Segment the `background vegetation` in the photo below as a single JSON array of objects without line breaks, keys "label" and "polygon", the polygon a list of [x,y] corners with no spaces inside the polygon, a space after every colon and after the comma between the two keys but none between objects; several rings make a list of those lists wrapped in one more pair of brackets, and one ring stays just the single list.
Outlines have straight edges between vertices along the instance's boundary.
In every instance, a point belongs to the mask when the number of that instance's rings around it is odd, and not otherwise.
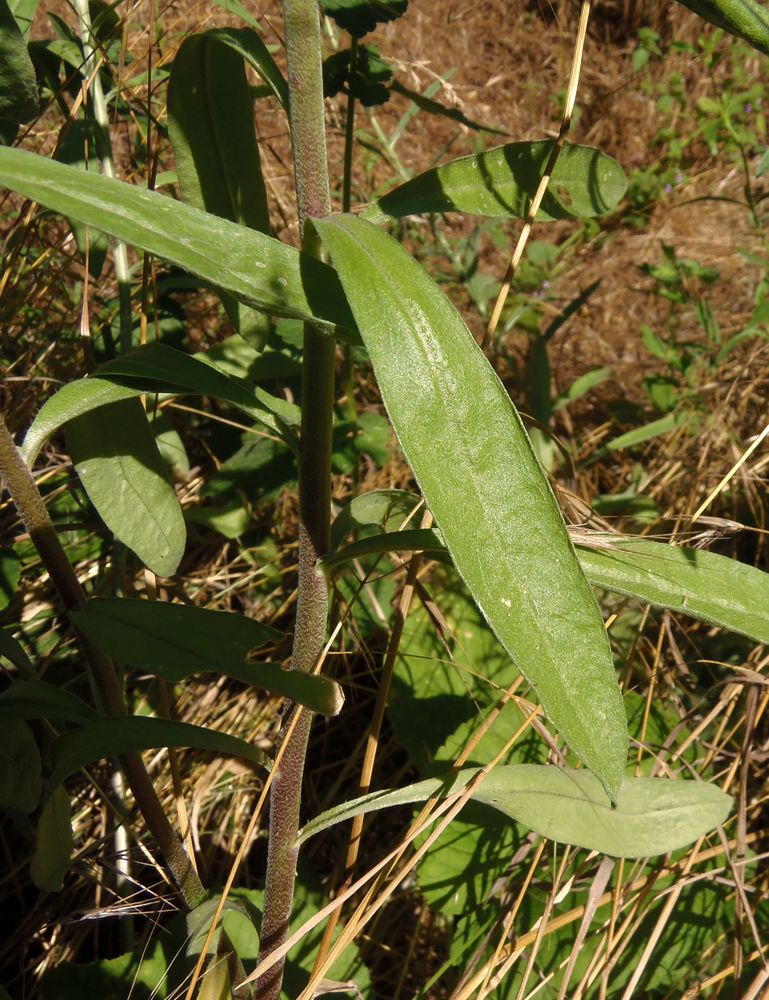
[{"label": "background vegetation", "polygon": [[[766,425],[769,248],[766,237],[768,67],[764,56],[676,5],[605,1],[592,11],[571,138],[614,156],[628,175],[628,192],[610,215],[536,226],[488,353],[528,426],[568,522],[580,530],[597,529],[681,541],[766,569],[765,448],[731,471]],[[519,824],[500,827],[479,804],[461,814],[354,941],[332,976],[372,997],[749,997],[766,988],[766,847],[767,660],[763,646],[725,630],[601,590],[599,595],[623,689],[637,773],[699,775],[736,797],[729,825],[691,846],[651,860],[613,860],[544,840]],[[353,154],[346,184],[345,133],[349,97],[333,78],[349,41],[335,20],[325,20],[330,167],[334,208],[357,207],[437,163],[505,141],[553,136],[560,124],[579,5],[485,1],[424,6],[415,0],[401,19],[376,28],[356,95]],[[404,626],[376,755],[374,786],[387,789],[432,776],[468,750],[467,763],[486,763],[521,723],[512,703],[476,746],[472,735],[517,675],[456,576],[441,562],[365,554],[336,582],[330,627],[340,626],[327,658],[348,699],[343,712],[313,725],[304,793],[307,818],[357,794],[366,738],[409,564],[416,594]],[[292,404],[300,399],[301,323],[279,319],[260,354],[238,337],[216,294],[182,271],[128,248],[124,283],[120,250],[92,231],[3,191],[0,202],[5,251],[0,277],[4,419],[19,439],[55,387],[84,375],[124,346],[158,342],[196,353]],[[103,524],[82,488],[60,436],[46,445],[35,478],[79,578],[93,594],[153,597],[243,614],[285,633],[292,628],[296,588],[297,504],[294,457],[281,441],[226,404],[160,396],[150,412],[154,433],[181,502],[189,534],[182,566],[171,580],[144,570]],[[35,830],[6,787],[0,841],[5,859],[1,982],[10,996],[181,996],[213,908],[186,922],[166,876],[148,850],[117,768],[107,760],[70,780],[75,857],[57,892],[42,892],[29,877]],[[88,116],[97,79],[107,97],[114,173],[123,180],[180,195],[167,117],[169,68],[189,32],[252,22],[283,69],[283,28],[278,4],[105,4],[91,3],[98,66],[84,50],[76,12],[63,2],[40,5],[29,38],[44,110],[7,140],[68,162],[92,162],[99,139]],[[264,773],[249,763],[190,749],[144,756],[155,788],[183,831],[206,885],[223,886],[235,859],[242,911],[259,907],[265,860],[265,822],[251,824]],[[404,217],[391,229],[447,291],[478,340],[482,339],[521,223],[438,215]],[[0,622],[34,662],[37,676],[81,693],[77,646],[34,547],[7,498],[0,512]],[[371,490],[414,489],[411,473],[390,428],[363,348],[339,353],[332,463],[334,509]],[[134,671],[128,689],[132,711],[214,728],[272,752],[279,737],[283,702],[225,676],[169,681]],[[260,77],[248,76],[258,102],[257,135],[272,234],[298,246],[287,121]],[[321,908],[343,879],[348,830],[339,825],[306,842],[302,855],[295,927]],[[356,869],[363,873],[403,837],[415,813],[404,806],[369,818]],[[562,759],[552,734],[538,721],[510,752],[516,763]],[[298,997],[322,939],[323,923],[298,946],[287,973],[286,996]],[[251,924],[235,909],[225,927],[249,970],[259,950]],[[290,648],[279,635],[260,657],[285,663]],[[18,660],[2,647],[4,675],[17,676]],[[45,751],[52,734],[38,721],[33,730]],[[22,754],[9,781],[34,769]]]}]

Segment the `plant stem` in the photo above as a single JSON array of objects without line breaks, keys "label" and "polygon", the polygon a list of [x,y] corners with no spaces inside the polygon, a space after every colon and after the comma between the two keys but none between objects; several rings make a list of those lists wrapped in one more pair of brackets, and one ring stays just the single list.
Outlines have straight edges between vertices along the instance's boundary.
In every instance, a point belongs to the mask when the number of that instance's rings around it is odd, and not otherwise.
[{"label": "plant stem", "polygon": [[[330,470],[336,343],[307,325],[304,334],[301,441],[299,463],[299,565],[297,610],[291,668],[308,671],[314,668],[323,650],[328,612],[328,590],[326,580],[317,568],[317,561],[328,549],[330,513]],[[303,251],[319,258],[321,246],[312,228],[303,225],[308,218],[330,214],[330,198],[326,151],[321,62],[319,8],[316,0],[284,0],[290,102],[289,110],[299,217],[303,227]],[[286,940],[292,906],[298,850],[296,844],[304,767],[312,713],[295,707],[300,714],[272,783],[270,802],[270,821],[260,960],[264,959]],[[282,958],[258,981],[257,994],[261,1000],[279,1000],[284,966]]]},{"label": "plant stem", "polygon": [[[34,545],[67,611],[77,610],[85,603],[85,594],[75,573],[68,560],[34,479],[17,449],[3,418],[0,414],[0,473]],[[137,806],[187,905],[192,908],[204,899],[205,891],[166,815],[139,753],[121,754],[120,761]],[[83,635],[78,634],[89,667],[93,685],[102,708],[110,716],[126,715],[121,688],[112,662]]]}]

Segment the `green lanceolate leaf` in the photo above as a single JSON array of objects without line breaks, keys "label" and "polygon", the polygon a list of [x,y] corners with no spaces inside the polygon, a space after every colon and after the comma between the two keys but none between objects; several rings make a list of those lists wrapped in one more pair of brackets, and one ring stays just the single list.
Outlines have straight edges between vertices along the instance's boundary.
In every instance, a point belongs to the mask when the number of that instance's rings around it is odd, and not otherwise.
[{"label": "green lanceolate leaf", "polygon": [[269,769],[270,761],[266,755],[246,741],[229,734],[177,721],[143,716],[121,716],[99,719],[80,728],[67,731],[57,738],[52,749],[53,770],[46,783],[49,788],[59,785],[78,769],[102,758],[146,750],[165,748],[191,748],[207,750],[220,754],[238,757]]},{"label": "green lanceolate leaf", "polygon": [[[509,818],[521,823],[550,839],[619,857],[647,857],[683,847],[723,823],[730,811],[732,798],[706,782],[625,776],[620,785],[615,808],[594,775],[584,770],[565,769],[549,765],[518,764],[495,767],[472,793],[472,800],[491,806]],[[442,797],[458,793],[478,771],[467,769],[454,774],[417,783],[402,789],[375,792],[329,810],[310,822],[299,834],[300,844],[324,829],[357,815],[382,808],[424,801],[433,796]]]},{"label": "green lanceolate leaf", "polygon": [[599,776],[611,795],[617,795],[625,763],[628,730],[600,612],[579,564],[554,497],[510,398],[454,307],[420,267],[392,238],[360,219],[344,216],[316,221],[317,230],[331,253],[365,342],[388,413],[426,501],[439,526],[456,567],[498,638],[535,689],[545,711],[574,751]]},{"label": "green lanceolate leaf", "polygon": [[306,320],[343,339],[358,342],[349,308],[333,269],[263,234],[210,215],[161,194],[83,171],[16,149],[0,148],[0,184],[71,218],[75,218],[128,243],[175,264],[253,306],[268,313]]},{"label": "green lanceolate leaf", "polygon": [[22,680],[14,682],[0,694],[0,719],[59,719],[77,723],[85,723],[98,717],[96,712],[76,695],[62,688],[40,681]]},{"label": "green lanceolate leaf", "polygon": [[40,753],[32,730],[22,718],[4,718],[0,731],[0,808],[31,814],[38,806],[42,785]]},{"label": "green lanceolate leaf", "polygon": [[[75,166],[79,169],[99,173],[100,164],[97,152],[100,147],[99,127],[92,118],[82,118],[72,122],[63,140],[59,145],[56,158],[61,162]],[[105,234],[94,230],[75,219],[69,221],[79,252],[85,258],[87,253],[89,274],[95,278],[99,278],[108,250],[108,242]]]},{"label": "green lanceolate leaf", "polygon": [[288,106],[288,84],[267,47],[256,32],[248,28],[215,28],[205,33],[204,38],[214,40],[238,53],[248,65],[252,67],[270,89],[285,110]]},{"label": "green lanceolate leaf", "polygon": [[[410,214],[455,211],[484,216],[525,218],[552,150],[552,141],[509,143],[478,155],[466,156],[421,174],[392,191],[365,210],[362,216],[375,224]],[[560,153],[537,217],[539,221],[591,217],[613,210],[625,193],[627,181],[619,163],[592,147],[566,144]]]},{"label": "green lanceolate leaf", "polygon": [[33,881],[37,887],[45,891],[55,892],[60,889],[69,866],[74,843],[71,822],[71,809],[69,797],[65,789],[60,786],[55,788],[45,803],[38,821],[35,851],[30,866],[30,873]]},{"label": "green lanceolate leaf", "polygon": [[324,715],[336,715],[344,699],[339,686],[328,678],[285,669],[278,663],[249,662],[251,651],[267,644],[281,641],[284,637],[282,633],[238,614],[164,602],[106,598],[89,600],[81,610],[72,614],[73,623],[100,649],[121,664],[150,672],[171,682],[180,681],[198,672],[215,672],[284,696]]},{"label": "green lanceolate leaf", "polygon": [[26,462],[32,466],[45,442],[62,426],[76,417],[112,403],[132,398],[146,392],[177,394],[191,393],[209,396],[228,402],[293,445],[294,437],[288,428],[299,425],[300,411],[298,407],[270,394],[246,381],[221,371],[210,364],[163,344],[154,343],[124,355],[100,367],[95,376],[67,384],[44,404],[27,433],[21,450]]},{"label": "green lanceolate leaf", "polygon": [[703,550],[673,546],[644,539],[615,539],[609,535],[609,548],[580,547],[579,557],[586,575],[595,585],[735,631],[763,643],[769,643],[769,574],[736,560]]},{"label": "green lanceolate leaf", "polygon": [[432,529],[418,529],[388,532],[377,534],[355,541],[332,552],[320,561],[319,566],[324,572],[329,572],[339,565],[365,555],[387,553],[398,551],[419,551],[435,553],[445,553],[445,546]]},{"label": "green lanceolate leaf", "polygon": [[161,576],[170,576],[175,572],[183,555],[186,541],[186,527],[178,499],[166,476],[166,471],[144,411],[138,399],[127,399],[84,413],[68,423],[66,433],[68,448],[79,477],[91,501],[104,522],[117,538],[133,551],[149,569]]},{"label": "green lanceolate leaf", "polygon": [[[253,102],[245,73],[244,61],[239,53],[220,41],[216,33],[189,36],[182,44],[173,62],[168,89],[168,125],[180,187],[185,201],[214,215],[265,233],[270,231],[269,212],[254,124]],[[222,301],[228,315],[240,334],[257,349],[262,348],[269,332],[269,318],[228,295],[222,295]],[[267,51],[253,29],[242,29],[239,34],[252,37]]]},{"label": "green lanceolate leaf", "polygon": [[30,121],[38,113],[38,98],[35,71],[27,49],[26,42],[10,8],[6,0],[0,0],[0,118],[17,123]]},{"label": "green lanceolate leaf", "polygon": [[762,53],[769,54],[769,15],[765,4],[757,0],[680,0],[681,3],[704,19],[730,33],[742,38]]}]

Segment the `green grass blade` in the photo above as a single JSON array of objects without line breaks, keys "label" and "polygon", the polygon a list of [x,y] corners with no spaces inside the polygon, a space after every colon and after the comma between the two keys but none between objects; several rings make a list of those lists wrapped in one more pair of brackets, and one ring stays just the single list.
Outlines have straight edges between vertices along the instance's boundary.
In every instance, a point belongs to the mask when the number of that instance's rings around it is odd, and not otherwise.
[{"label": "green grass blade", "polygon": [[454,307],[416,262],[389,236],[362,220],[347,216],[315,221],[319,233],[331,253],[371,359],[384,401],[404,452],[444,538],[455,565],[498,638],[535,689],[545,711],[574,751],[601,779],[612,796],[620,788],[628,739],[624,710],[600,613],[572,546],[555,499],[510,398]]},{"label": "green grass blade", "polygon": [[[511,143],[479,154],[463,157],[423,173],[392,191],[364,211],[363,217],[374,223],[411,214],[455,211],[479,216],[525,218],[552,149],[552,141]],[[537,217],[539,221],[592,217],[613,210],[625,193],[627,181],[620,165],[610,157],[591,147],[568,144],[561,151]]]},{"label": "green grass blade", "polygon": [[0,147],[0,184],[66,216],[79,220],[172,263],[265,312],[307,321],[344,339],[359,343],[350,311],[333,269],[270,237],[216,217],[155,192],[82,171],[21,150]]}]

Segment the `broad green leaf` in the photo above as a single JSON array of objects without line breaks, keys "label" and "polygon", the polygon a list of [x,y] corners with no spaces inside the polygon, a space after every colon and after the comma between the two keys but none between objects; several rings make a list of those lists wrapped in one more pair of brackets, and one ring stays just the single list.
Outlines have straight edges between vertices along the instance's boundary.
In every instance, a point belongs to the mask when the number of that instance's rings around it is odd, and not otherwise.
[{"label": "broad green leaf", "polygon": [[55,892],[60,889],[69,866],[74,842],[72,832],[70,799],[65,789],[60,785],[53,790],[45,803],[38,820],[35,851],[30,864],[30,874],[35,885],[41,890]]},{"label": "broad green leaf", "polygon": [[627,735],[623,706],[601,617],[589,585],[582,572],[551,489],[534,455],[521,420],[503,386],[454,307],[420,267],[393,239],[363,220],[345,216],[316,221],[317,229],[332,255],[366,345],[389,416],[426,501],[438,524],[455,566],[499,639],[536,691],[546,713],[574,751],[600,778],[611,795],[617,794],[625,764]]},{"label": "broad green leaf", "polygon": [[59,719],[77,723],[86,723],[98,717],[96,712],[76,695],[58,686],[35,680],[20,680],[14,682],[0,694],[0,719],[7,720],[12,718],[23,719]]},{"label": "broad green leaf", "polygon": [[210,396],[230,403],[253,419],[262,423],[276,434],[294,440],[286,428],[299,425],[300,408],[274,396],[244,380],[230,375],[203,361],[163,344],[153,343],[121,356],[99,368],[95,376],[68,383],[46,401],[28,431],[21,450],[27,464],[32,466],[43,445],[64,424],[78,416],[109,404],[134,397],[146,392],[161,392],[171,394],[191,393]]},{"label": "broad green leaf", "polygon": [[104,177],[86,173],[22,150],[2,148],[0,152],[0,184],[70,218],[75,218],[176,265],[261,310],[314,323],[319,329],[358,343],[353,320],[335,272],[330,267],[274,239],[206,213],[161,194]]},{"label": "broad green leaf", "polygon": [[414,494],[403,490],[377,490],[362,494],[350,501],[340,512],[332,523],[330,539],[330,551],[338,549],[342,542],[349,533],[359,528],[373,526],[380,527],[386,530],[398,530],[408,525],[413,528],[418,526],[422,504],[420,498]]},{"label": "broad green leaf", "polygon": [[[475,155],[466,156],[425,172],[393,190],[364,211],[363,217],[374,223],[411,214],[456,211],[480,216],[525,218],[552,149],[552,142],[548,141],[512,143]],[[537,216],[540,221],[590,217],[613,210],[625,193],[627,180],[619,164],[610,157],[591,147],[566,144],[560,154]]]},{"label": "broad green leaf", "polygon": [[769,56],[769,15],[765,4],[755,0],[680,0],[681,3],[704,19],[734,35],[742,38],[759,51]]},{"label": "broad green leaf", "polygon": [[[241,960],[251,960],[258,958],[259,940],[255,925],[258,926],[259,911],[246,896],[228,896],[224,904],[222,920],[230,941]],[[218,894],[206,900],[186,915],[186,925],[188,938],[186,951],[187,957],[196,957],[200,955],[221,897]],[[216,954],[221,933],[221,923],[216,929],[209,945],[208,954]],[[230,935],[229,930],[235,931],[235,941]]]},{"label": "broad green leaf", "polygon": [[[672,780],[664,778],[624,777],[614,807],[596,776],[587,771],[561,768],[550,765],[519,764],[498,767],[491,771],[472,794],[472,799],[490,806],[549,839],[620,857],[646,857],[668,852],[687,845],[724,822],[730,811],[732,799],[713,785],[699,781]],[[303,843],[318,832],[354,816],[382,808],[424,801],[435,795],[446,796],[458,793],[478,771],[467,769],[440,779],[430,779],[396,790],[375,792],[329,810],[310,822],[300,833],[298,842]]]},{"label": "broad green leaf", "polygon": [[10,0],[9,6],[11,11],[22,34],[25,44],[28,42],[28,38],[32,22],[39,4],[39,0]]},{"label": "broad green leaf", "polygon": [[4,719],[0,729],[0,808],[9,809],[23,813],[31,813],[38,807],[42,785],[40,753],[32,730],[20,717]]},{"label": "broad green leaf", "polygon": [[0,0],[0,118],[16,123],[26,122],[34,118],[38,111],[38,98],[35,71],[27,49],[26,41],[8,4],[8,0]]},{"label": "broad green leaf", "polygon": [[128,399],[84,413],[69,422],[66,431],[67,445],[78,475],[91,501],[104,522],[117,538],[135,553],[147,567],[160,576],[171,576],[176,570],[183,555],[186,541],[186,527],[177,495],[167,480],[165,469],[145,413],[138,399]]},{"label": "broad green leaf", "polygon": [[343,29],[358,38],[374,30],[378,23],[384,23],[397,19],[405,13],[409,0],[321,0],[323,11],[335,21]]},{"label": "broad green leaf", "polygon": [[206,750],[223,755],[238,757],[270,770],[271,763],[267,755],[244,740],[226,733],[173,720],[141,716],[119,716],[95,720],[80,728],[66,731],[56,739],[52,749],[53,770],[48,779],[48,787],[59,785],[80,768],[103,758],[152,749],[169,748],[192,748]]},{"label": "broad green leaf", "polygon": [[238,53],[247,64],[251,66],[267,85],[283,107],[288,108],[288,84],[269,50],[255,31],[248,28],[230,28],[224,27],[212,29],[205,33],[205,38],[214,40]]},{"label": "broad green leaf", "polygon": [[[254,124],[253,101],[245,74],[244,61],[240,54],[221,41],[217,32],[189,36],[182,44],[173,62],[168,89],[168,125],[179,182],[184,200],[195,207],[263,233],[270,232],[269,212]],[[222,301],[228,315],[240,334],[255,347],[262,348],[269,332],[269,318],[225,294]],[[238,33],[262,48],[274,66],[264,44],[252,29],[244,28]]]},{"label": "broad green leaf", "polygon": [[609,548],[579,547],[579,557],[586,575],[595,585],[735,631],[763,643],[769,643],[769,574],[733,559],[703,550],[668,545],[644,539],[627,539],[608,537]]},{"label": "broad green leaf", "polygon": [[339,686],[328,678],[285,669],[278,663],[250,662],[249,655],[253,649],[283,640],[283,634],[242,615],[165,602],[112,598],[98,598],[88,601],[80,611],[72,613],[73,623],[96,645],[119,663],[155,674],[171,682],[178,682],[198,672],[217,672],[254,686],[262,687],[289,698],[325,715],[336,715],[344,699]]}]

